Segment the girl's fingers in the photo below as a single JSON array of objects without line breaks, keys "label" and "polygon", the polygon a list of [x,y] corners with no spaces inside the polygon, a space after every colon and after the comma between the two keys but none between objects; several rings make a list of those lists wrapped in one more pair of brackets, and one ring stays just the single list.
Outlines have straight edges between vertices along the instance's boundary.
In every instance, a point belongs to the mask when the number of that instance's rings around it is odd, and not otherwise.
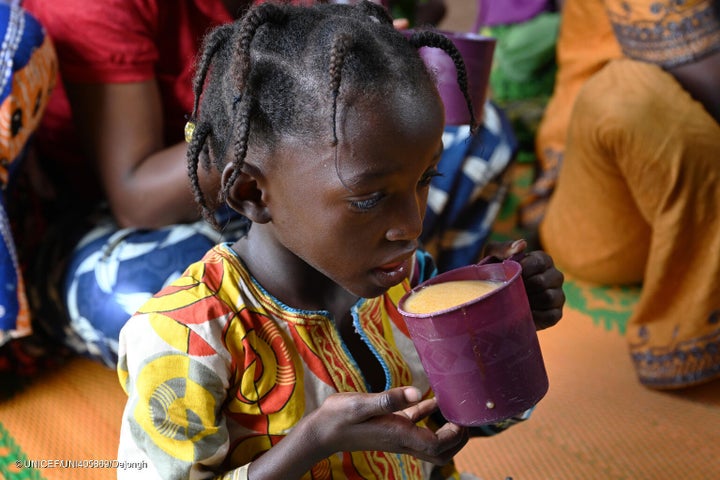
[{"label": "girl's fingers", "polygon": [[415,423],[431,414],[437,410],[437,402],[435,398],[430,398],[404,409],[397,413],[404,416],[414,423]]},{"label": "girl's fingers", "polygon": [[[398,412],[408,408],[414,405],[421,400],[421,393],[416,387],[398,387],[380,393],[370,394],[338,394],[334,400],[348,402],[347,409],[353,413],[355,422],[361,422],[374,417]],[[367,400],[369,395],[370,401]]]}]

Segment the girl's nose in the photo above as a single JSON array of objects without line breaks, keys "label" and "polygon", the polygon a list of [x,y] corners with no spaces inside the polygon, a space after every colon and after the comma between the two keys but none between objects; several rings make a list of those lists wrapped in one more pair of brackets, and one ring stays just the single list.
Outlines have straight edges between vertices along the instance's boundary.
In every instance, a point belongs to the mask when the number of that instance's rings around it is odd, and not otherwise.
[{"label": "girl's nose", "polygon": [[422,232],[423,222],[425,211],[425,203],[419,198],[415,197],[411,200],[405,202],[405,206],[397,209],[397,214],[394,216],[392,225],[386,232],[386,239],[390,241],[413,241],[419,238]]}]

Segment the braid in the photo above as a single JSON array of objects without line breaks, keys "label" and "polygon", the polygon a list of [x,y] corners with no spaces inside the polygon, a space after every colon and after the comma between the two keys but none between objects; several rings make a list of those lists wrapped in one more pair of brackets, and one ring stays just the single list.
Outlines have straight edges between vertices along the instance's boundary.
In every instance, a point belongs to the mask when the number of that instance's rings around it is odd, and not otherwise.
[{"label": "braid", "polygon": [[[220,200],[224,201],[235,181],[240,174],[246,157],[250,130],[250,114],[253,104],[252,92],[248,80],[251,64],[251,45],[259,28],[266,23],[279,23],[283,21],[286,13],[274,4],[267,3],[261,5],[257,8],[249,11],[243,18],[240,27],[239,40],[233,53],[237,61],[234,71],[235,80],[240,88],[240,93],[233,101],[233,108],[235,112],[233,123],[235,127],[234,153],[232,162],[234,169],[220,193]],[[217,157],[215,161],[219,171],[223,166],[223,158]]]},{"label": "braid", "polygon": [[240,32],[235,55],[238,60],[235,70],[236,79],[239,85],[245,85],[250,67],[250,52],[251,44],[259,27],[268,22],[277,23],[281,22],[285,16],[284,11],[277,6],[271,3],[263,3],[258,8],[250,10],[243,18],[240,25]]},{"label": "braid", "polygon": [[204,194],[200,186],[198,172],[199,159],[205,145],[205,141],[210,133],[211,128],[209,124],[203,124],[196,128],[193,134],[192,139],[187,149],[188,167],[188,173],[191,180],[191,188],[196,202],[200,207],[203,218],[215,227],[219,227],[211,210],[207,207]]},{"label": "braid", "polygon": [[430,30],[423,30],[414,33],[409,40],[412,46],[418,49],[424,47],[439,48],[445,51],[452,60],[455,65],[457,73],[457,82],[464,97],[470,114],[470,127],[471,133],[475,133],[477,126],[476,120],[470,96],[468,90],[467,74],[464,61],[456,46],[446,36]]},{"label": "braid", "polygon": [[[188,172],[191,182],[191,188],[196,202],[200,207],[203,218],[217,228],[219,227],[212,212],[207,206],[204,194],[199,184],[198,170],[201,155],[205,148],[207,139],[212,129],[210,124],[203,123],[197,126],[192,134],[187,150]],[[200,99],[207,75],[214,56],[228,41],[232,36],[234,30],[232,25],[225,25],[216,29],[205,38],[201,56],[198,62],[198,68],[193,83],[194,100],[191,121],[194,121],[198,111]],[[205,161],[205,166],[209,169],[209,164]]]},{"label": "braid", "polygon": [[241,171],[247,151],[248,141],[250,131],[249,120],[250,112],[252,108],[252,101],[250,96],[246,95],[239,103],[237,107],[236,119],[237,131],[234,144],[234,150],[233,163],[234,167],[233,172],[224,186],[221,193],[221,199],[226,199],[230,189],[239,175]]},{"label": "braid", "polygon": [[344,63],[346,56],[352,45],[352,38],[345,34],[339,34],[333,40],[330,52],[330,65],[329,69],[330,79],[330,87],[332,94],[332,118],[333,140],[333,145],[337,145],[338,141],[337,136],[337,127],[336,123],[337,113],[337,100],[339,93],[342,67]]},{"label": "braid", "polygon": [[228,24],[217,28],[208,35],[205,39],[200,59],[198,63],[198,69],[193,82],[194,103],[191,117],[194,119],[196,117],[202,91],[209,68],[213,57],[222,46],[232,37],[234,29],[233,24]]}]

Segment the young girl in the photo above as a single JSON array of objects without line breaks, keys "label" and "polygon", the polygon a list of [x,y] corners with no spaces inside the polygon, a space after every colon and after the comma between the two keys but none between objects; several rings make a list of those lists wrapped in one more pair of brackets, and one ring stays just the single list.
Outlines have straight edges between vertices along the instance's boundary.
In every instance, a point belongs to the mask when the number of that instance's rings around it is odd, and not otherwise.
[{"label": "young girl", "polygon": [[[366,1],[358,5],[320,5],[308,8],[264,4],[250,10],[241,21],[215,29],[207,38],[195,83],[196,101],[189,133],[189,167],[197,199],[211,222],[215,194],[253,222],[248,234],[233,244],[220,244],[142,307],[122,329],[118,373],[129,398],[123,418],[119,458],[127,464],[148,465],[141,470],[118,470],[129,478],[398,479],[460,478],[450,461],[468,440],[470,430],[450,423],[432,425],[436,403],[396,305],[403,293],[433,273],[432,260],[418,248],[428,188],[442,150],[443,108],[434,83],[416,50],[421,44],[442,46],[457,60],[462,84],[464,70],[458,53],[444,37],[427,31],[408,40],[394,28],[384,9]],[[546,254],[535,251],[522,259],[523,273],[538,329],[558,322],[563,304],[562,277]],[[197,166],[221,171],[221,185],[212,192],[204,192],[197,181]],[[521,242],[504,252],[505,256],[524,248]],[[483,431],[499,431],[513,421]]]}]

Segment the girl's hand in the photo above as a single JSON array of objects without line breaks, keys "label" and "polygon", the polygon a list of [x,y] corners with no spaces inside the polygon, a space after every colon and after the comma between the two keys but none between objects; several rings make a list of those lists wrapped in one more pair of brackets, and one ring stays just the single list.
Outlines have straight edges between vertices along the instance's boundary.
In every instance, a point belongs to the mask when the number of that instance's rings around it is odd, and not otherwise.
[{"label": "girl's hand", "polygon": [[546,253],[539,250],[523,254],[528,245],[524,239],[512,242],[488,244],[485,253],[501,259],[506,259],[513,256],[521,264],[523,281],[528,297],[536,329],[541,330],[554,325],[562,318],[562,309],[565,301],[565,297],[562,287],[564,280],[564,276],[554,265],[552,258]]},{"label": "girl's hand", "polygon": [[407,454],[438,465],[448,463],[467,442],[469,437],[468,429],[448,422],[435,432],[427,428],[416,426],[417,422],[438,409],[436,399],[421,400],[421,393],[415,387],[400,387],[379,393],[342,393],[333,395],[326,400],[320,408],[311,415],[315,419],[314,431],[316,435],[317,444],[324,446],[323,458],[339,451],[356,451],[373,450]]},{"label": "girl's hand", "polygon": [[318,462],[340,451],[382,451],[407,454],[438,465],[447,464],[467,442],[469,437],[467,428],[447,423],[434,432],[427,428],[419,427],[415,423],[438,409],[436,399],[421,400],[421,395],[416,387],[399,387],[380,393],[338,393],[327,398],[320,407],[297,424],[285,438],[251,463],[248,472],[248,479],[279,478],[290,480],[300,478]]}]

